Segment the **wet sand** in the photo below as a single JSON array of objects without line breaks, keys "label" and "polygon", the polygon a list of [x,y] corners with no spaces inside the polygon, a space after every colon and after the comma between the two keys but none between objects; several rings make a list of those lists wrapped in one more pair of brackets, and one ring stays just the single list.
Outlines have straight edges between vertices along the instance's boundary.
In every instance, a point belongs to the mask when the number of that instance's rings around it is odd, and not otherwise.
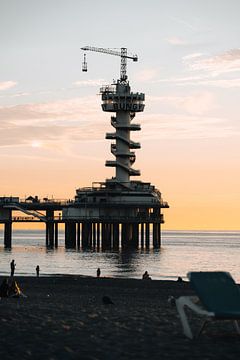
[{"label": "wet sand", "polygon": [[[189,287],[189,283],[179,283],[172,281],[153,281],[99,278],[101,279],[73,276],[63,276],[59,277],[15,277],[27,298],[1,298],[0,303],[0,359],[84,359],[88,360],[99,359],[105,360],[112,359],[204,359],[237,359],[240,355],[240,337],[235,334],[232,323],[228,322],[209,325],[198,340],[189,340],[184,337],[175,306],[171,306],[167,300],[170,296],[188,295],[193,293]],[[109,296],[115,305],[105,305],[102,301],[102,296]],[[199,319],[194,318],[194,325],[200,325]]]}]

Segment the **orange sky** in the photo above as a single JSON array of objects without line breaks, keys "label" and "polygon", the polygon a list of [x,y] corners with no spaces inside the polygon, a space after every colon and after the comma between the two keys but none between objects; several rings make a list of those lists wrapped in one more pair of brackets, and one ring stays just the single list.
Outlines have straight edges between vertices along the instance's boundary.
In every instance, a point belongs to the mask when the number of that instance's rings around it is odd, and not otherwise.
[{"label": "orange sky", "polygon": [[116,26],[116,16],[119,12],[118,3],[106,0],[105,11],[99,1],[64,3],[60,7],[55,0],[45,5],[27,0],[20,1],[15,0],[2,4],[0,16],[0,37],[1,45],[0,70],[0,159],[1,169],[0,196],[32,196],[62,198],[73,198],[77,187],[90,186],[93,181],[102,181],[114,175],[114,169],[104,167],[105,160],[111,160],[110,141],[105,140],[105,133],[114,131],[110,124],[110,115],[101,111],[100,86],[111,82],[119,76],[120,58],[96,53],[87,53],[88,73],[81,73],[82,54],[79,47],[87,45],[108,48],[125,46],[140,57],[137,63],[128,62],[128,73],[132,90],[146,93],[146,107],[144,113],[137,115],[133,122],[142,124],[142,131],[133,133],[131,139],[142,143],[142,149],[136,151],[136,162],[133,168],[142,170],[140,180],[153,183],[162,193],[164,199],[170,203],[170,209],[166,209],[164,229],[240,229],[240,193],[239,189],[240,169],[240,129],[239,114],[240,94],[239,1],[232,1],[230,6],[228,0],[206,2],[172,1],[153,1],[151,6],[147,3],[123,0],[122,5],[128,9],[124,15],[124,26]]}]

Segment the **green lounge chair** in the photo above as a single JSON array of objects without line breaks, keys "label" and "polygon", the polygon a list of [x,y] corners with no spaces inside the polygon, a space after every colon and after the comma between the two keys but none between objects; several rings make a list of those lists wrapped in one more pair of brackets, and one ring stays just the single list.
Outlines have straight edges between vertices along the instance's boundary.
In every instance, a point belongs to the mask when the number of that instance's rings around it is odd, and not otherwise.
[{"label": "green lounge chair", "polygon": [[208,322],[214,320],[233,320],[237,333],[240,334],[240,328],[237,319],[240,319],[240,291],[239,287],[228,272],[191,272],[187,274],[190,281],[190,283],[197,296],[181,296],[176,301],[176,305],[180,318],[183,327],[183,331],[186,336],[191,339],[194,337],[185,312],[184,307],[186,306],[197,313],[207,317],[196,336],[199,336]]}]

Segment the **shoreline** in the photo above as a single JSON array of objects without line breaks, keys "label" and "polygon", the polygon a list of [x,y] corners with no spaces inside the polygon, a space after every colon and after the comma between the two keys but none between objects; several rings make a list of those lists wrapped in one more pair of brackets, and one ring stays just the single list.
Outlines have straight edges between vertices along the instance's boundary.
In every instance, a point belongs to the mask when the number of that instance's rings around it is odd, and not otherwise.
[{"label": "shoreline", "polygon": [[[95,281],[99,281],[106,280],[119,282],[117,281],[137,281],[141,283],[152,282],[157,282],[162,283],[166,282],[173,283],[177,283],[177,275],[174,279],[176,278],[176,280],[164,279],[152,279],[148,281],[144,281],[140,278],[120,277],[100,276],[98,279],[96,276],[79,274],[70,274],[58,273],[56,274],[42,274],[38,277],[35,275],[31,275],[13,274],[15,275],[13,277],[17,280],[25,280],[29,279],[29,281],[33,279],[39,280],[42,279],[52,279],[61,278],[63,279],[68,278],[72,279],[75,278],[75,280],[82,279],[87,279]],[[0,274],[0,280],[1,280],[6,277],[11,277],[10,275]],[[188,283],[189,281],[184,280],[183,283]]]},{"label": "shoreline", "polygon": [[[234,333],[232,324],[219,325],[214,324],[208,327],[199,339],[191,341],[183,335],[181,325],[175,307],[168,302],[168,297],[193,294],[188,282],[180,282],[168,280],[150,280],[132,279],[98,278],[75,275],[71,276],[32,277],[14,276],[26,298],[4,298],[0,300],[1,321],[0,334],[0,355],[2,359],[9,360],[17,357],[21,359],[69,359],[98,360],[171,359],[235,359],[240,355],[239,338]],[[115,305],[105,305],[102,300],[104,296],[108,296]]]}]

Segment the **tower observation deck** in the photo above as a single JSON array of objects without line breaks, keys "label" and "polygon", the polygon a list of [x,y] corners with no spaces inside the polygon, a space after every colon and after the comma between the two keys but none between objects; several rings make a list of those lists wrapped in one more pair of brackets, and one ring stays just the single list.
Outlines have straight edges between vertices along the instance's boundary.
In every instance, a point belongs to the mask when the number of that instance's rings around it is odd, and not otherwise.
[{"label": "tower observation deck", "polygon": [[[127,77],[126,69],[127,65],[127,59],[138,60],[137,55],[129,56],[126,48],[121,48],[121,51],[86,46],[81,49],[85,51],[93,51],[121,57],[120,78],[114,84],[101,87],[100,91],[102,100],[102,111],[111,113],[111,124],[115,131],[106,133],[106,139],[112,140],[111,145],[111,152],[115,159],[106,161],[105,166],[115,168],[115,176],[100,182],[93,182],[92,187],[77,189],[75,199],[69,206],[63,209],[63,221],[66,221],[66,238],[73,239],[71,244],[76,244],[76,235],[78,244],[81,238],[82,247],[100,246],[104,248],[133,247],[147,247],[152,246],[156,248],[161,245],[161,225],[164,221],[161,209],[170,207],[162,199],[160,191],[151,183],[134,180],[130,178],[140,176],[140,170],[132,168],[136,158],[135,151],[141,147],[140,143],[132,140],[131,133],[142,130],[140,125],[133,122],[136,113],[144,111],[145,94],[137,92],[132,92]],[[83,71],[87,72],[86,54],[84,54]]]}]

